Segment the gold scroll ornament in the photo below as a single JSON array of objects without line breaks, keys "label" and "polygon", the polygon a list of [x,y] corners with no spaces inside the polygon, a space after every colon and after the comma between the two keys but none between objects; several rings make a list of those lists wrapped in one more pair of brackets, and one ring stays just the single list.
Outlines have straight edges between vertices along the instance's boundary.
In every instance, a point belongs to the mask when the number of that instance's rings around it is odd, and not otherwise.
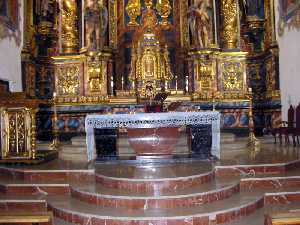
[{"label": "gold scroll ornament", "polygon": [[242,91],[243,89],[244,80],[243,79],[243,69],[241,64],[239,63],[224,63],[222,66],[223,70],[222,79],[223,87],[224,91]]},{"label": "gold scroll ornament", "polygon": [[0,112],[1,128],[1,149],[2,159],[11,159],[9,158],[18,159],[36,159],[36,124],[35,120],[36,110],[23,107],[19,108],[1,108]]},{"label": "gold scroll ornament", "polygon": [[79,84],[80,80],[79,67],[77,66],[67,66],[69,67],[65,67],[59,68],[57,84],[58,90],[59,95],[75,95],[79,94]]}]

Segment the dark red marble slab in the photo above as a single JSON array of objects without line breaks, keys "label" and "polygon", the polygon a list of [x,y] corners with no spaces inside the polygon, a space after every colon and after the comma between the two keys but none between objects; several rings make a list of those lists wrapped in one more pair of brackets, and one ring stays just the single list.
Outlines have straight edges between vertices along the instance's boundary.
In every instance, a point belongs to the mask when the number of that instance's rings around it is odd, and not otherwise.
[{"label": "dark red marble slab", "polygon": [[117,189],[128,190],[141,193],[142,192],[153,192],[157,193],[161,191],[172,190],[176,189],[177,190],[181,190],[189,187],[206,183],[210,181],[214,178],[214,173],[213,172],[202,175],[196,176],[183,178],[179,178],[175,180],[172,180],[167,178],[163,180],[155,181],[148,180],[140,181],[136,181],[133,179],[126,179],[128,180],[106,177],[100,175],[96,175],[96,181],[107,187],[113,188]]}]

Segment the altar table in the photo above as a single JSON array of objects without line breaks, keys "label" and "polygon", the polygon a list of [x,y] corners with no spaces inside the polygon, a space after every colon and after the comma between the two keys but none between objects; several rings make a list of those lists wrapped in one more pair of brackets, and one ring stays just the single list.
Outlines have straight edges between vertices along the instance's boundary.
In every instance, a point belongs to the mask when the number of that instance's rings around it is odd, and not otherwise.
[{"label": "altar table", "polygon": [[215,111],[211,112],[205,111],[207,112],[173,112],[151,113],[122,114],[89,115],[88,114],[85,120],[86,139],[87,147],[87,157],[89,162],[94,158],[95,140],[94,133],[94,129],[117,128],[151,128],[168,128],[185,126],[190,125],[206,125],[211,124],[212,136],[212,141],[211,154],[216,157],[220,159],[220,113]]}]

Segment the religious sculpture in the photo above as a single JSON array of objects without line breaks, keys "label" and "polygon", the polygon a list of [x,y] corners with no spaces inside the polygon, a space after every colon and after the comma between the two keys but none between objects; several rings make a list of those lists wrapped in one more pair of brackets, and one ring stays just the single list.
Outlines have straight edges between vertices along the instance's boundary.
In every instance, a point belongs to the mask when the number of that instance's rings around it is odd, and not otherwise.
[{"label": "religious sculpture", "polygon": [[87,5],[85,11],[85,28],[86,32],[85,37],[86,41],[86,45],[89,50],[92,50],[103,49],[106,37],[107,30],[108,24],[108,11],[105,5],[104,4],[103,0],[89,0],[91,1],[87,1]]},{"label": "religious sculpture", "polygon": [[208,0],[197,0],[194,5],[190,6],[189,10],[188,11],[189,19],[189,23],[193,40],[192,43],[196,46],[203,48],[209,47],[211,43],[212,39],[212,23],[211,8],[210,4]]}]

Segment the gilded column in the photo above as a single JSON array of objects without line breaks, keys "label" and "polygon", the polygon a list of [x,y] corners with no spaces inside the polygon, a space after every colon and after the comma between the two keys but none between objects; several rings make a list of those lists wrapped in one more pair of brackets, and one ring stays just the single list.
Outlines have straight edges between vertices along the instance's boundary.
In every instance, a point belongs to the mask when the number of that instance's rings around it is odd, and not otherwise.
[{"label": "gilded column", "polygon": [[265,0],[264,8],[265,18],[266,19],[265,26],[265,41],[267,46],[265,47],[268,47],[268,45],[276,44],[276,30],[275,25],[274,6],[274,0]]},{"label": "gilded column", "polygon": [[187,48],[189,47],[189,28],[187,15],[188,11],[188,1],[182,1],[182,0],[179,2],[180,6],[180,24],[181,42],[181,46]]},{"label": "gilded column", "polygon": [[109,43],[110,47],[114,48],[115,50],[117,47],[117,0],[112,0],[108,2],[109,18]]},{"label": "gilded column", "polygon": [[29,54],[32,47],[32,42],[34,37],[34,33],[33,14],[33,0],[26,0],[28,1],[24,1],[24,21],[23,26],[24,32],[23,47],[22,54],[27,53]]},{"label": "gilded column", "polygon": [[76,0],[62,0],[61,11],[61,35],[62,49],[62,53],[67,54],[77,53],[79,48],[79,42],[78,21],[78,9]]},{"label": "gilded column", "polygon": [[237,49],[238,47],[239,30],[238,27],[238,19],[239,17],[237,0],[221,0],[221,12],[223,20],[223,28],[222,32],[223,40],[223,48],[228,49]]}]

